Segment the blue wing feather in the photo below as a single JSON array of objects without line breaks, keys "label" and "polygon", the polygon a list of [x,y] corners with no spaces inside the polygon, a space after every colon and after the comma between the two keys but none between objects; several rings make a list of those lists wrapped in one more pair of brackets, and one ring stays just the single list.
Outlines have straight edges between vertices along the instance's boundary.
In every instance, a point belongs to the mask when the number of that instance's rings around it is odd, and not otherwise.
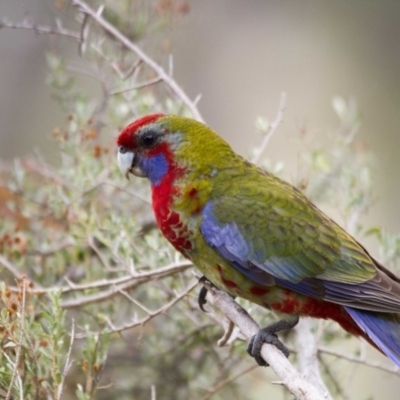
[{"label": "blue wing feather", "polygon": [[395,314],[388,314],[376,313],[364,310],[356,309],[349,307],[345,307],[346,310],[360,327],[384,353],[396,364],[400,367],[400,325],[399,316]]},{"label": "blue wing feather", "polygon": [[235,268],[254,282],[265,285],[270,286],[275,284],[279,286],[313,298],[322,299],[347,306],[381,312],[400,312],[400,303],[397,297],[392,294],[391,286],[399,286],[397,282],[378,270],[375,278],[364,282],[349,284],[335,281],[320,275],[309,277],[304,273],[305,269],[302,261],[306,254],[298,254],[294,257],[281,257],[275,256],[265,257],[265,252],[254,250],[256,246],[252,241],[246,241],[237,224],[233,222],[221,224],[213,214],[213,202],[209,201],[203,209],[203,218],[201,223],[200,230],[206,242],[213,247]]},{"label": "blue wing feather", "polygon": [[[378,347],[394,362],[400,366],[400,303],[396,293],[400,292],[399,280],[392,274],[375,262],[376,275],[372,278],[362,281],[353,280],[350,274],[344,282],[342,273],[340,281],[335,281],[335,271],[325,270],[317,275],[308,275],[310,271],[305,268],[307,257],[306,252],[301,252],[292,257],[271,255],[267,248],[263,250],[256,241],[260,239],[250,235],[253,240],[246,240],[238,225],[233,221],[226,223],[221,223],[213,214],[213,202],[211,201],[204,207],[200,229],[206,242],[215,249],[236,269],[253,281],[266,286],[275,285],[313,298],[322,299],[335,303],[343,305],[355,322]],[[347,254],[341,252],[343,259],[338,259],[339,266],[342,270],[346,270],[346,266],[358,261]],[[274,243],[267,242],[266,246],[274,246]],[[374,262],[371,257],[372,267]]]},{"label": "blue wing feather", "polygon": [[[305,277],[301,273],[301,268],[294,268],[297,261],[294,259],[289,260],[287,257],[270,257],[266,259],[263,251],[255,251],[252,242],[247,242],[244,238],[235,222],[231,222],[227,224],[220,224],[212,213],[213,202],[208,202],[203,211],[203,217],[200,229],[203,236],[208,243],[214,247],[227,259],[234,262],[239,265],[242,273],[249,274],[249,263],[252,265],[277,278],[293,281],[299,281]],[[249,276],[250,280],[253,277]]]}]

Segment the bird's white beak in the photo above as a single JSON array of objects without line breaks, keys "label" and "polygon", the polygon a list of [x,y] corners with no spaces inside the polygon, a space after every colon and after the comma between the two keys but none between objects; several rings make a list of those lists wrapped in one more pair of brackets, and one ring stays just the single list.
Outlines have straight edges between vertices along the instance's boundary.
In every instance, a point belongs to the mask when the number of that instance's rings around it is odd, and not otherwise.
[{"label": "bird's white beak", "polygon": [[123,175],[129,180],[129,172],[139,177],[147,177],[140,169],[137,165],[137,154],[132,151],[127,149],[126,147],[120,146],[118,149],[117,159],[119,168]]},{"label": "bird's white beak", "polygon": [[131,151],[128,150],[124,147],[120,146],[118,149],[118,153],[117,158],[118,162],[118,166],[122,174],[128,179],[129,179],[129,174],[134,166],[135,155],[136,154]]}]

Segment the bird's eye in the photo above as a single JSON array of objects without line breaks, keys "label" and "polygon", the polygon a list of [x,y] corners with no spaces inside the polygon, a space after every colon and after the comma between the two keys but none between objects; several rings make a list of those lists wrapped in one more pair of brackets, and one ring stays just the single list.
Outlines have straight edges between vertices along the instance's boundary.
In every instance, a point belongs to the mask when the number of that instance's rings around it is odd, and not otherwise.
[{"label": "bird's eye", "polygon": [[129,151],[127,147],[123,146],[119,146],[118,150],[119,152],[119,153],[123,154]]},{"label": "bird's eye", "polygon": [[142,143],[144,146],[149,148],[149,147],[153,146],[156,141],[157,137],[153,132],[148,132],[144,134],[142,138]]}]

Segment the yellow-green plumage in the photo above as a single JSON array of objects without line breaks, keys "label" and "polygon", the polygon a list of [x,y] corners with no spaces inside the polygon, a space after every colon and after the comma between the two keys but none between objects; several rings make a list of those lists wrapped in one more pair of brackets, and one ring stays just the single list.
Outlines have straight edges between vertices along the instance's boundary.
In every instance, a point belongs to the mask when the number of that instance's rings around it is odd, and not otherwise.
[{"label": "yellow-green plumage", "polygon": [[[179,194],[173,201],[174,209],[187,219],[189,226],[201,223],[201,215],[193,215],[194,211],[204,206],[207,201],[217,199],[215,213],[221,223],[235,222],[243,227],[246,239],[256,241],[266,257],[276,256],[283,257],[295,257],[302,260],[303,278],[320,275],[340,281],[358,283],[372,278],[375,274],[375,267],[369,256],[365,252],[347,233],[317,209],[304,195],[291,185],[251,164],[235,153],[225,141],[207,127],[195,121],[175,116],[166,116],[168,130],[172,132],[185,132],[182,142],[174,154],[180,165],[188,169],[184,176],[175,182]],[[334,263],[341,255],[351,254],[354,272],[349,274],[347,262],[343,261]],[[198,267],[208,276],[216,271],[207,271],[208,267],[199,259]],[[197,246],[206,247],[203,238],[199,235]],[[194,189],[197,193],[192,198],[188,194]],[[307,257],[302,256],[307,249]]]},{"label": "yellow-green plumage", "polygon": [[[217,286],[223,288],[233,294],[284,313],[334,319],[353,334],[362,335],[377,346],[394,360],[400,363],[400,345],[387,343],[386,339],[381,342],[373,336],[382,328],[380,321],[389,321],[397,326],[397,314],[400,310],[400,281],[373,259],[359,243],[315,206],[296,188],[250,163],[235,153],[226,142],[208,127],[196,121],[178,116],[154,115],[130,124],[121,134],[117,142],[124,153],[128,150],[135,154],[136,166],[151,180],[154,212],[160,229],[176,248],[193,261],[205,276]],[[400,328],[396,331],[391,325],[395,336],[400,338]],[[372,323],[369,318],[384,316]]]}]

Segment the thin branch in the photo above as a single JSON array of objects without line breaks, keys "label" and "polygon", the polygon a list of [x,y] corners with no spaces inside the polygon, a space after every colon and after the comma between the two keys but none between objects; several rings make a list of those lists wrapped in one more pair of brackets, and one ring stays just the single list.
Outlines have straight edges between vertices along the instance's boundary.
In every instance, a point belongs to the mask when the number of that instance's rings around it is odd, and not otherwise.
[{"label": "thin branch", "polygon": [[[154,311],[149,311],[148,315],[140,320],[129,323],[127,323],[117,326],[113,325],[112,321],[107,320],[109,327],[109,331],[105,332],[103,330],[102,334],[107,333],[117,333],[140,326],[143,326],[150,321],[159,315],[164,313],[189,294],[198,284],[197,280],[191,285],[184,290],[181,294],[176,296],[173,300]],[[136,304],[138,302],[133,300],[128,294],[123,292],[122,294],[130,300]],[[79,334],[74,337],[79,339],[86,338],[87,334]],[[91,333],[91,335],[96,335],[101,333]],[[143,306],[140,307],[143,308]]]},{"label": "thin branch", "polygon": [[28,250],[27,254],[30,255],[39,255],[45,257],[47,257],[73,246],[73,242],[70,240],[65,240],[57,244],[52,247],[45,250],[37,249]]},{"label": "thin branch", "polygon": [[208,388],[208,393],[199,400],[206,400],[210,399],[213,395],[226,386],[237,379],[246,374],[257,368],[258,366],[259,365],[255,364],[236,374],[219,382],[218,384],[209,389]]},{"label": "thin branch", "polygon": [[20,399],[22,400],[24,399],[23,388],[22,380],[19,373],[19,365],[21,356],[22,348],[22,344],[24,333],[25,314],[26,296],[26,285],[25,276],[22,279],[22,301],[19,308],[20,316],[20,332],[18,342],[17,344],[16,357],[12,374],[8,390],[6,395],[5,400],[9,400],[13,397],[11,393],[13,388],[15,378],[17,377],[19,384]]},{"label": "thin branch", "polygon": [[229,341],[231,337],[234,330],[235,325],[229,319],[229,323],[226,329],[225,330],[223,335],[221,339],[219,339],[217,343],[219,347],[222,347],[226,345]]},{"label": "thin branch", "polygon": [[121,77],[122,80],[126,80],[132,76],[139,68],[140,66],[143,62],[140,58],[139,60],[137,60],[127,72],[122,76]]},{"label": "thin branch", "polygon": [[[20,400],[23,400],[23,390],[22,392],[23,385],[21,377],[19,373],[19,371],[17,371],[17,375],[16,378],[17,378],[20,389]],[[16,365],[7,354],[6,352],[3,352],[4,357],[6,358],[9,363],[13,368],[14,371],[16,367]],[[7,396],[3,399],[7,400]],[[12,396],[11,399],[13,399]]]},{"label": "thin branch", "polygon": [[55,182],[56,184],[71,190],[79,191],[80,189],[69,181],[67,181],[61,176],[57,173],[55,169],[45,162],[44,159],[36,154],[37,159],[28,159],[24,160],[24,164],[28,170],[36,173],[43,177]]},{"label": "thin branch", "polygon": [[139,84],[138,84],[133,87],[125,89],[112,91],[109,95],[113,95],[122,94],[130,91],[137,90],[151,86],[156,84],[162,82],[161,78],[160,77],[156,77],[156,78],[148,80]]},{"label": "thin branch", "polygon": [[75,40],[79,43],[81,42],[81,37],[80,33],[67,29],[63,28],[60,23],[56,28],[35,24],[33,24],[26,19],[19,23],[14,23],[4,18],[0,21],[0,29],[4,28],[13,29],[19,29],[34,30],[37,34],[58,35],[65,36],[71,38]]},{"label": "thin branch", "polygon": [[157,75],[173,92],[185,105],[190,111],[195,119],[202,121],[204,121],[198,109],[193,102],[173,78],[158,64],[144,52],[141,48],[131,41],[97,12],[93,9],[85,2],[81,0],[73,0],[72,4],[79,7],[82,12],[88,15],[100,26],[128,49],[135,53],[139,58],[153,70],[155,71]]},{"label": "thin branch", "polygon": [[378,362],[368,360],[362,357],[353,356],[346,353],[342,353],[320,345],[318,349],[320,353],[321,353],[333,356],[344,359],[348,361],[355,362],[363,365],[382,370],[389,373],[399,376],[400,372],[400,368],[396,366],[395,367],[385,366]]},{"label": "thin branch", "polygon": [[311,333],[312,325],[312,320],[309,318],[302,318],[294,329],[295,333],[295,346],[297,350],[297,358],[299,371],[307,381],[314,385],[322,393],[326,393],[326,399],[333,400],[321,377],[318,359],[318,349],[317,336]]},{"label": "thin branch", "polygon": [[283,121],[283,117],[286,106],[286,100],[287,96],[285,92],[281,92],[280,102],[277,114],[274,121],[270,123],[266,132],[263,140],[255,156],[253,157],[252,162],[255,164],[257,164],[265,150],[270,140],[274,134],[279,124]]},{"label": "thin branch", "polygon": [[[288,360],[275,346],[268,344],[264,344],[261,351],[261,354],[265,361],[268,363],[287,389],[299,400],[319,400],[326,399],[325,394],[321,394],[317,389],[303,378],[295,369]],[[215,307],[221,311],[228,318],[237,325],[248,341],[260,330],[258,325],[243,308],[238,305],[231,296],[211,286],[206,285],[211,296],[211,300]]]},{"label": "thin branch", "polygon": [[62,374],[61,381],[58,387],[56,400],[60,400],[61,398],[62,393],[66,376],[73,362],[74,361],[69,362],[71,354],[75,336],[75,326],[73,318],[72,321],[72,325],[70,337],[70,342],[64,367],[63,373]]},{"label": "thin branch", "polygon": [[150,315],[154,314],[154,313],[140,302],[131,296],[126,292],[124,291],[120,291],[120,293],[124,296],[130,301],[145,312],[146,313]]},{"label": "thin branch", "polygon": [[89,29],[88,18],[87,14],[84,14],[83,20],[81,24],[81,27],[79,39],[79,47],[78,51],[79,55],[81,55],[85,52],[86,48],[86,40],[89,34]]},{"label": "thin branch", "polygon": [[99,260],[100,262],[107,271],[112,271],[112,269],[109,264],[107,260],[103,255],[96,243],[95,238],[93,235],[90,235],[88,239],[89,246],[95,254]]},{"label": "thin branch", "polygon": [[[324,373],[331,382],[335,389],[335,394],[337,398],[339,395],[342,400],[350,400],[350,398],[347,393],[347,389],[348,387],[346,383],[347,382],[342,382],[342,379],[337,379],[336,374],[333,373],[327,362],[321,357],[319,357],[319,358],[322,368],[321,368]],[[353,368],[352,371],[354,371]]]},{"label": "thin branch", "polygon": [[24,330],[25,341],[26,339],[27,344],[29,347],[29,353],[33,360],[32,370],[33,374],[34,384],[35,385],[34,400],[39,399],[39,386],[41,386],[41,384],[39,380],[39,374],[38,357],[40,357],[40,353],[37,352],[31,339],[28,332]]},{"label": "thin branch", "polygon": [[125,290],[131,289],[145,282],[169,276],[193,266],[190,262],[183,262],[183,263],[170,266],[146,273],[139,274],[127,282],[117,285],[99,293],[61,302],[61,307],[66,309],[75,308],[90,304],[92,303],[104,301],[111,298]]},{"label": "thin branch", "polygon": [[151,385],[151,400],[156,400],[156,389],[155,385]]},{"label": "thin branch", "polygon": [[197,334],[211,328],[215,327],[215,324],[211,323],[207,324],[197,325],[195,325],[195,327],[190,331],[186,333],[182,336],[177,338],[170,347],[166,348],[162,348],[164,349],[162,351],[157,353],[158,357],[162,358],[163,355],[167,355],[174,351],[178,348],[184,346],[187,341]]},{"label": "thin branch", "polygon": [[111,181],[105,181],[104,184],[110,186],[135,198],[138,199],[144,203],[148,205],[151,205],[151,203],[148,198],[146,198],[135,192],[125,188],[126,187],[120,186]]},{"label": "thin branch", "polygon": [[[63,293],[67,293],[75,291],[82,291],[90,289],[99,289],[103,287],[115,286],[126,283],[129,289],[131,285],[135,285],[137,281],[142,282],[157,279],[171,275],[177,272],[183,271],[189,268],[193,265],[190,261],[184,261],[171,264],[152,271],[127,275],[112,279],[104,279],[82,284],[76,284],[68,280],[68,286],[55,286],[47,288],[29,289],[30,293],[35,294],[50,293],[56,291]],[[13,292],[18,292],[19,288],[15,286],[9,286],[8,289]]]},{"label": "thin branch", "polygon": [[[4,257],[5,256],[0,255],[0,262],[14,277],[18,280],[23,280],[26,275],[18,270],[9,260]],[[16,288],[17,291],[20,291],[20,288]]]}]

